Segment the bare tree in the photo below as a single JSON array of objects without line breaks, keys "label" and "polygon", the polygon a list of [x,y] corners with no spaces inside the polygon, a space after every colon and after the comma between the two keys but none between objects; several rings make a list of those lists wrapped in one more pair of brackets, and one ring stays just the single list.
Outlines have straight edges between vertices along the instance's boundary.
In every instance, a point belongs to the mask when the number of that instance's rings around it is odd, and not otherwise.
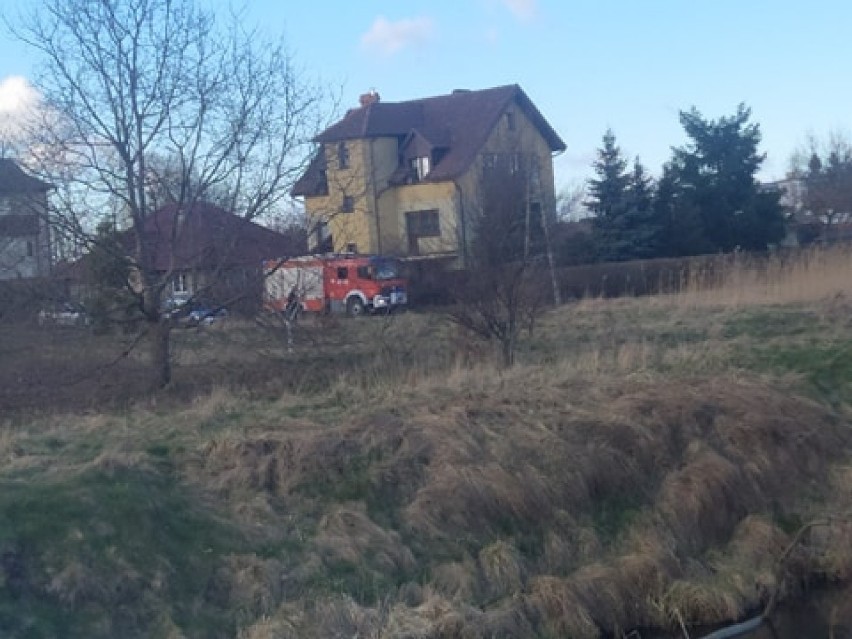
[{"label": "bare tree", "polygon": [[812,136],[807,143],[806,149],[798,151],[792,159],[793,174],[801,179],[804,185],[801,194],[801,207],[815,218],[823,227],[825,239],[830,239],[832,230],[835,225],[847,222],[852,218],[852,142],[841,133],[834,132],[823,142]]},{"label": "bare tree", "polygon": [[499,344],[503,365],[513,365],[519,336],[524,326],[531,330],[536,317],[541,313],[549,297],[548,288],[549,245],[546,216],[553,215],[548,203],[535,200],[531,193],[530,183],[535,181],[535,167],[529,159],[515,153],[491,156],[486,160],[480,182],[478,200],[465,206],[471,217],[470,230],[472,236],[466,271],[453,286],[452,294],[455,304],[449,314],[450,320],[485,340],[495,340]]},{"label": "bare tree", "polygon": [[589,216],[588,211],[583,204],[587,196],[585,182],[577,181],[563,188],[557,196],[557,202],[556,206],[558,220],[565,222],[576,222]]},{"label": "bare tree", "polygon": [[[165,192],[178,207],[188,207],[214,193],[228,197],[231,210],[251,219],[274,208],[287,194],[308,158],[308,142],[322,122],[323,93],[301,75],[283,44],[269,41],[257,32],[244,29],[239,15],[231,15],[224,21],[193,0],[45,0],[13,27],[13,34],[42,54],[43,64],[37,87],[44,99],[44,116],[30,139],[30,161],[48,181],[57,186],[53,204],[54,220],[61,231],[85,250],[97,243],[96,224],[107,216],[120,216],[128,225],[131,277],[128,284],[143,317],[151,355],[153,382],[161,387],[170,381],[170,323],[161,311],[163,294],[176,270],[174,255],[167,269],[157,268],[145,227],[159,203],[152,192]],[[181,233],[178,215],[172,228],[158,230],[174,239]],[[167,180],[157,173],[167,158]]]}]

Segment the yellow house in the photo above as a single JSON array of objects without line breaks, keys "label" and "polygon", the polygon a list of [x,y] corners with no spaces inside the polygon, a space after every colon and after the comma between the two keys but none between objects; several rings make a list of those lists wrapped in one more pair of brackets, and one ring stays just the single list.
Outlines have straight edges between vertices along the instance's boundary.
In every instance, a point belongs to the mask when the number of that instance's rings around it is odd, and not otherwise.
[{"label": "yellow house", "polygon": [[565,144],[517,84],[481,90],[457,90],[450,94],[396,103],[383,103],[375,91],[361,96],[360,105],[315,138],[320,148],[309,166],[293,188],[292,195],[303,197],[311,231],[309,243],[311,250],[395,255],[411,259],[444,258],[462,265],[470,240],[470,214],[479,203],[483,172],[496,166],[529,167],[529,204],[545,212],[554,208],[553,155],[565,149]]}]

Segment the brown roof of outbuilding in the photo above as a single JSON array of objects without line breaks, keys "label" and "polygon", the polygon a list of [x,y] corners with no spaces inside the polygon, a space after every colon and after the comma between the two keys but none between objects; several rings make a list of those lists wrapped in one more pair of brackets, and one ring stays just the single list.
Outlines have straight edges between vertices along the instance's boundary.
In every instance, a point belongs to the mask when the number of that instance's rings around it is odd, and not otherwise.
[{"label": "brown roof of outbuilding", "polygon": [[39,220],[36,215],[16,214],[8,214],[0,216],[0,236],[7,238],[12,237],[25,237],[39,234]]},{"label": "brown roof of outbuilding", "polygon": [[187,207],[168,205],[158,210],[146,220],[145,233],[148,245],[153,254],[153,267],[159,271],[166,271],[172,268],[229,268],[239,266],[260,266],[263,260],[290,256],[304,252],[304,247],[298,245],[293,238],[264,227],[209,203],[199,202]]},{"label": "brown roof of outbuilding", "polygon": [[[496,124],[511,102],[515,101],[536,126],[553,151],[565,150],[565,144],[520,87],[516,84],[480,90],[457,90],[450,94],[396,103],[374,102],[349,111],[343,118],[318,135],[314,141],[325,143],[355,139],[393,136],[403,138],[414,131],[437,148],[445,148],[447,153],[433,167],[426,181],[441,181],[458,177],[470,166]],[[320,179],[319,170],[324,167],[321,152],[292,190],[294,195],[315,195],[311,188]]]},{"label": "brown roof of outbuilding", "polygon": [[26,173],[14,160],[7,158],[0,158],[0,193],[21,193],[44,192],[51,188],[49,184]]}]

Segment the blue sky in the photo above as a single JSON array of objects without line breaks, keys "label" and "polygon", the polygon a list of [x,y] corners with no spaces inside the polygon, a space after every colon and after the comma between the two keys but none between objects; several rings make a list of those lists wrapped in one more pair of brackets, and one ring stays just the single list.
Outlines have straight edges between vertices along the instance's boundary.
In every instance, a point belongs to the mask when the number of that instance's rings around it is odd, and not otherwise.
[{"label": "blue sky", "polygon": [[[852,42],[847,33],[852,21],[852,1],[818,0],[806,3],[783,0],[645,0],[436,0],[419,3],[384,0],[338,1],[254,0],[247,3],[247,16],[272,34],[283,33],[305,72],[342,90],[342,109],[357,105],[358,95],[374,87],[385,101],[398,101],[451,92],[455,88],[480,88],[518,82],[565,141],[569,149],[556,160],[557,189],[578,183],[590,175],[590,164],[605,128],[612,127],[625,153],[638,156],[655,175],[673,147],[684,142],[677,111],[695,106],[708,118],[732,114],[741,101],[750,106],[763,134],[763,150],[769,154],[761,178],[781,177],[787,169],[791,152],[803,145],[809,132],[824,138],[833,130],[848,134],[852,126]],[[8,81],[11,75],[34,79],[37,61],[27,49],[4,35],[0,42],[0,111],[13,107],[20,84]],[[0,0],[0,12],[38,5],[38,0]]]}]

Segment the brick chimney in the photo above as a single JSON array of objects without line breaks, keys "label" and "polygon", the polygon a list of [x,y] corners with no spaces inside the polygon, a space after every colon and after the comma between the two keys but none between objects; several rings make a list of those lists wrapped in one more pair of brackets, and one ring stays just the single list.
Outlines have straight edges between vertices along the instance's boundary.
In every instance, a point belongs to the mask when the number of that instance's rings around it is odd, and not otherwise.
[{"label": "brick chimney", "polygon": [[359,97],[359,102],[361,107],[366,107],[372,104],[380,102],[380,96],[375,89],[371,89],[368,93],[362,94]]}]

